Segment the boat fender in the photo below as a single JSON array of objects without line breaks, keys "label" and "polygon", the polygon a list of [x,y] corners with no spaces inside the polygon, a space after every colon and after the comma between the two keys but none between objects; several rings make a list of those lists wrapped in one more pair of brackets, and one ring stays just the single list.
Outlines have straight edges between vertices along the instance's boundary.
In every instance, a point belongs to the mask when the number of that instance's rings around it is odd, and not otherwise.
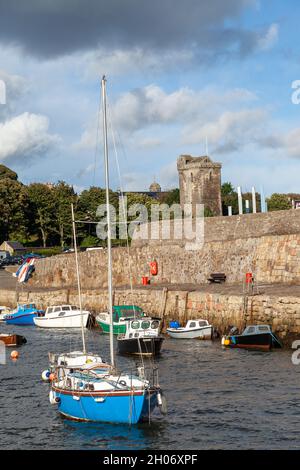
[{"label": "boat fender", "polygon": [[55,405],[53,404],[57,404],[56,397],[56,395],[54,391],[52,390],[50,390],[49,394],[49,398],[50,404]]},{"label": "boat fender", "polygon": [[167,401],[162,391],[159,391],[157,394],[157,401],[161,414],[166,415],[167,413]]},{"label": "boat fender", "polygon": [[50,372],[49,370],[45,370],[43,371],[41,376],[43,381],[48,382],[50,381]]},{"label": "boat fender", "polygon": [[120,380],[118,383],[121,385],[126,387],[127,385],[127,384],[125,380]]}]

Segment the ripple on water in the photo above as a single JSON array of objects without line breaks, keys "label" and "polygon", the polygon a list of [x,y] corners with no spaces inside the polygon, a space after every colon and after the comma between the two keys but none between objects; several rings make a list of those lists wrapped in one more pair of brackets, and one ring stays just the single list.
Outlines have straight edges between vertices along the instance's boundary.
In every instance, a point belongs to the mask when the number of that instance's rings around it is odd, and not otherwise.
[{"label": "ripple on water", "polygon": [[[75,423],[62,418],[48,402],[49,386],[40,380],[42,370],[48,367],[48,351],[60,352],[80,348],[80,332],[68,331],[47,331],[34,328],[15,327],[15,331],[27,337],[28,343],[21,348],[19,361],[13,362],[8,358],[7,366],[0,366],[0,403],[1,419],[0,440],[2,449],[186,449],[300,448],[300,436],[297,432],[300,410],[299,367],[292,365],[290,351],[276,351],[269,353],[222,349],[219,342],[182,341],[166,338],[161,357],[156,361],[159,366],[161,383],[168,401],[168,415],[164,417],[155,413],[151,427],[146,423],[136,426],[113,425],[97,423]],[[90,350],[97,351],[106,359],[109,351],[108,337],[91,330],[88,334]],[[135,365],[135,359],[117,357],[121,367]],[[2,331],[8,331],[7,326],[2,326]]]}]

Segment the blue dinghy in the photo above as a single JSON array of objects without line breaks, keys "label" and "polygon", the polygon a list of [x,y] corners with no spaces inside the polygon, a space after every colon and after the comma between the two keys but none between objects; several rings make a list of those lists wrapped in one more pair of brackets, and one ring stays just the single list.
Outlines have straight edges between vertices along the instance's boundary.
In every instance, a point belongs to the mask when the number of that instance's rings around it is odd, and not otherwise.
[{"label": "blue dinghy", "polygon": [[33,320],[35,317],[43,315],[45,313],[41,310],[37,309],[35,304],[26,304],[24,305],[18,305],[17,309],[10,313],[5,316],[4,320],[6,324],[19,325],[35,325]]}]

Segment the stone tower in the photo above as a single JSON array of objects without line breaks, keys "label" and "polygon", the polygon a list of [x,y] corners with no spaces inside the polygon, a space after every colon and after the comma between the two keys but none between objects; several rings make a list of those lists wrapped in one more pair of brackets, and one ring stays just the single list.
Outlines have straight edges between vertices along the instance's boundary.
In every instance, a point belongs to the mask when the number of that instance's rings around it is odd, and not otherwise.
[{"label": "stone tower", "polygon": [[193,157],[189,155],[181,155],[177,161],[177,168],[179,173],[180,201],[181,207],[185,204],[193,204],[193,215],[195,215],[195,204],[204,204],[204,208],[209,210],[215,215],[222,215],[221,192],[221,164],[214,162],[207,156],[197,157]]}]

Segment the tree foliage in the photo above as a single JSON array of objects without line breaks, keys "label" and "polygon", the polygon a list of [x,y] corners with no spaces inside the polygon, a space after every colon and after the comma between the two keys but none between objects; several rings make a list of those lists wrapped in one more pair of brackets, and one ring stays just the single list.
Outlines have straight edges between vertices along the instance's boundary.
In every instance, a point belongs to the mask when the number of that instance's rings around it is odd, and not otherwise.
[{"label": "tree foliage", "polygon": [[8,178],[16,181],[18,178],[18,177],[17,173],[16,173],[4,165],[2,164],[0,164],[0,179],[3,179]]},{"label": "tree foliage", "polygon": [[291,202],[288,196],[288,195],[285,194],[273,193],[270,198],[267,199],[268,210],[270,211],[287,210],[292,208]]},{"label": "tree foliage", "polygon": [[[71,204],[74,204],[76,221],[83,221],[77,224],[77,231],[78,241],[83,247],[105,245],[105,243],[97,237],[96,228],[96,222],[106,216],[106,193],[104,189],[93,186],[77,195],[72,186],[61,180],[56,185],[49,185],[41,183],[33,183],[27,186],[18,181],[16,173],[3,165],[0,165],[0,243],[5,240],[17,240],[31,246],[53,247],[59,245],[61,249],[72,244],[72,233]],[[126,194],[127,209],[131,207],[131,214],[127,218],[127,224],[137,220],[141,216],[140,220],[150,220],[152,205],[164,204],[170,207],[180,202],[179,188],[175,188],[156,199],[145,193],[130,192]],[[228,214],[228,206],[232,207],[232,214],[238,214],[238,197],[234,187],[230,182],[225,182],[222,186],[221,191],[223,216]],[[267,200],[269,211],[291,209],[291,199],[299,199],[298,195],[273,194]],[[115,244],[123,243],[118,225],[123,217],[123,196],[118,192],[110,191],[110,202],[115,210],[117,228]],[[250,211],[252,213],[252,193],[243,193],[243,204],[245,213],[245,200],[249,199]],[[257,212],[260,210],[260,196],[257,192],[256,197]],[[207,208],[204,215],[211,218],[214,214]],[[139,210],[138,205],[143,205],[142,214]],[[102,212],[97,214],[98,208],[102,206]],[[163,214],[159,212],[159,217],[163,218]]]}]

